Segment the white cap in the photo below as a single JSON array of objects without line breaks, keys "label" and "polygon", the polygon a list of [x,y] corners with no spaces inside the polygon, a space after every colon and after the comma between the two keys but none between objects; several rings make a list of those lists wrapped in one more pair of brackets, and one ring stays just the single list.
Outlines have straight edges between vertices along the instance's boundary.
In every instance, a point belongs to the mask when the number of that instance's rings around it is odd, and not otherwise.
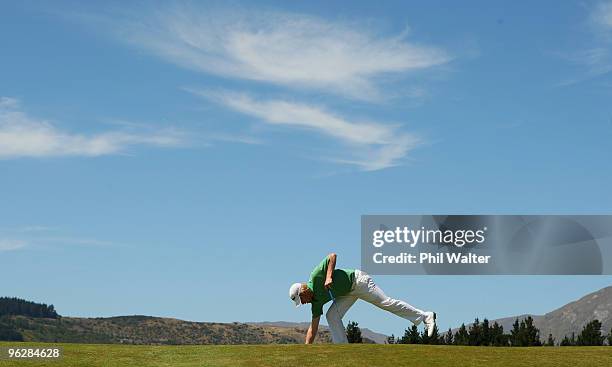
[{"label": "white cap", "polygon": [[296,307],[300,306],[302,304],[301,301],[300,296],[299,296],[302,284],[300,283],[296,283],[292,284],[289,290],[289,295],[290,299],[294,302]]}]

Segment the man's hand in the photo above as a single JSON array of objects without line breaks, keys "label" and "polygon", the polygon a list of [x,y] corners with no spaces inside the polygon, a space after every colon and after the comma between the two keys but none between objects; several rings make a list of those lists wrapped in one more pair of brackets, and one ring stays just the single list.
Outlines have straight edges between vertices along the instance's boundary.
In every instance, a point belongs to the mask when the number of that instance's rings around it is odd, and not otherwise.
[{"label": "man's hand", "polygon": [[327,277],[324,284],[325,289],[329,290],[333,283],[333,279],[331,277]]}]

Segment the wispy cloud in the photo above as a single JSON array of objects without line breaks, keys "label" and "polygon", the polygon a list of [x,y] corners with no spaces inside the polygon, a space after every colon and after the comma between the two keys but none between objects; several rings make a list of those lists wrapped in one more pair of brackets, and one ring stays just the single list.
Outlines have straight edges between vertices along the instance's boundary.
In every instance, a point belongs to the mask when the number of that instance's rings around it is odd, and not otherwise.
[{"label": "wispy cloud", "polygon": [[557,84],[560,87],[569,86],[584,82],[600,76],[605,75],[612,71],[612,54],[608,48],[601,46],[577,51],[570,54],[562,55],[564,59],[575,65],[580,66],[583,70],[581,74],[577,76],[569,78]]},{"label": "wispy cloud", "polygon": [[117,130],[93,134],[87,134],[75,133],[62,130],[45,120],[30,116],[22,110],[19,101],[13,98],[0,97],[0,159],[24,157],[92,156],[98,156],[125,152],[129,147],[136,146],[172,147],[181,146],[186,143],[185,134],[175,129],[143,129],[139,131]]},{"label": "wispy cloud", "polygon": [[612,2],[608,1],[609,2],[602,2],[597,5],[592,15],[593,22],[603,31],[607,31],[612,32]]},{"label": "wispy cloud", "polygon": [[264,144],[262,140],[256,137],[251,136],[242,134],[216,133],[212,133],[207,137],[212,141],[219,141],[224,142],[245,144],[252,145],[257,145]]},{"label": "wispy cloud", "polygon": [[418,144],[419,140],[416,136],[401,131],[397,125],[386,124],[378,122],[371,122],[353,121],[330,112],[321,107],[282,100],[257,100],[246,94],[240,93],[199,91],[191,89],[193,93],[221,104],[236,111],[255,117],[268,124],[275,125],[280,125],[290,128],[308,130],[333,138],[343,143],[349,148],[350,156],[342,158],[327,158],[335,162],[355,165],[364,170],[377,170],[397,165],[406,154]]},{"label": "wispy cloud", "polygon": [[87,17],[89,24],[93,18],[117,34],[119,38],[155,54],[178,65],[207,73],[233,78],[259,81],[294,88],[314,89],[364,100],[376,100],[382,97],[377,81],[383,76],[387,79],[392,75],[428,69],[449,62],[451,58],[442,48],[407,41],[407,32],[392,36],[384,35],[372,30],[371,24],[361,24],[346,22],[334,22],[308,15],[278,12],[249,12],[233,9],[224,11],[192,6],[175,6],[152,13],[102,19],[94,17]]},{"label": "wispy cloud", "polygon": [[15,227],[0,227],[0,233],[36,233],[51,232],[59,230],[55,227],[36,225],[27,225],[29,226]]},{"label": "wispy cloud", "polygon": [[121,245],[114,242],[87,238],[63,236],[52,236],[29,234],[14,234],[9,238],[0,239],[0,252],[18,250],[28,248],[32,248],[53,247],[53,248],[70,246],[71,247],[77,246],[78,247],[113,247]]},{"label": "wispy cloud", "polygon": [[122,245],[116,242],[80,236],[65,231],[57,227],[44,226],[38,225],[29,225],[25,226],[5,227],[0,228],[0,251],[8,251],[29,248],[39,248],[50,247],[54,248],[61,247],[113,247]]},{"label": "wispy cloud", "polygon": [[[251,116],[270,125],[277,125],[296,130],[315,132],[333,139],[334,152],[323,158],[334,162],[356,166],[363,170],[377,170],[401,164],[408,153],[420,143],[420,139],[399,126],[340,112],[332,97],[325,106],[307,101],[308,93],[291,93],[298,91],[314,91],[361,101],[380,102],[398,94],[392,83],[448,63],[453,57],[440,47],[415,42],[406,29],[398,34],[381,33],[374,23],[322,18],[310,15],[277,11],[246,10],[233,7],[217,8],[182,4],[149,11],[115,13],[110,16],[88,15],[81,14],[76,17],[126,42],[181,67],[223,78],[257,82],[240,84],[246,89],[244,93],[214,93],[190,90],[229,109]],[[261,86],[279,86],[288,97],[281,99],[269,99],[261,96]],[[220,135],[213,139],[253,144],[262,142],[249,136]],[[426,92],[422,89],[412,86],[413,98],[418,98]],[[408,90],[404,83],[401,90]]]},{"label": "wispy cloud", "polygon": [[71,245],[82,246],[103,247],[116,246],[117,243],[109,241],[100,240],[88,238],[68,237],[67,236],[57,237],[50,237],[47,236],[36,239],[41,243],[45,244],[60,245]]},{"label": "wispy cloud", "polygon": [[598,3],[593,7],[587,20],[591,34],[591,39],[585,44],[590,44],[591,47],[569,53],[564,53],[560,55],[571,63],[582,67],[584,70],[582,74],[564,81],[558,84],[560,86],[568,86],[587,81],[608,74],[612,71],[612,1],[607,1]]},{"label": "wispy cloud", "polygon": [[18,250],[23,248],[26,247],[27,243],[25,241],[19,240],[4,239],[0,239],[0,252]]}]

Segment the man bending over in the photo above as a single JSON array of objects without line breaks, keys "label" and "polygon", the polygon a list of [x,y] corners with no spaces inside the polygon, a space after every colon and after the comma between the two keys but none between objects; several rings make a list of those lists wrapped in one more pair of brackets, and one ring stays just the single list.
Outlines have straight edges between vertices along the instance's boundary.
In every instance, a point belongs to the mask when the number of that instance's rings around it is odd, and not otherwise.
[{"label": "man bending over", "polygon": [[305,339],[306,344],[312,344],[318,331],[320,317],[323,313],[323,305],[333,299],[332,304],[326,312],[326,317],[330,330],[333,343],[348,343],[342,319],[350,307],[359,299],[366,301],[384,310],[388,311],[417,325],[424,322],[428,337],[432,335],[435,326],[436,314],[432,312],[426,312],[416,308],[406,302],[388,297],[374,282],[368,274],[357,269],[336,269],[336,254],[332,253],[326,257],[313,270],[307,283],[294,283],[289,290],[289,296],[297,307],[303,304],[311,303],[312,315],[312,320]]}]

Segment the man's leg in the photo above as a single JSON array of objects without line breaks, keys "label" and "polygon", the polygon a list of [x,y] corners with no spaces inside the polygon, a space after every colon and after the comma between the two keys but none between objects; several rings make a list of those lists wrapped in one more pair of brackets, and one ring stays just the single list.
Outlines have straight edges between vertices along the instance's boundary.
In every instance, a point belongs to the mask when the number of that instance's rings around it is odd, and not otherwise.
[{"label": "man's leg", "polygon": [[353,295],[378,307],[410,321],[416,325],[420,324],[429,314],[401,300],[394,299],[389,297],[377,286],[369,275],[357,269],[355,272],[355,288],[349,295]]},{"label": "man's leg", "polygon": [[326,317],[332,338],[332,342],[335,344],[344,344],[348,343],[345,329],[343,324],[342,319],[348,310],[356,301],[357,297],[350,295],[337,297],[326,313]]}]

